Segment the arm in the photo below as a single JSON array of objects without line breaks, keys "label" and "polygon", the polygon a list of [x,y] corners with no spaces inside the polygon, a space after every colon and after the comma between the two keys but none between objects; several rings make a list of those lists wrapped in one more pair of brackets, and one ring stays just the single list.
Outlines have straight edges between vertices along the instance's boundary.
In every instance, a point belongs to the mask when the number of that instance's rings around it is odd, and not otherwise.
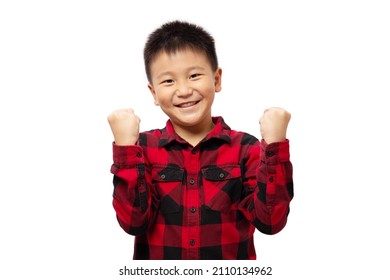
[{"label": "arm", "polygon": [[247,217],[259,231],[268,234],[274,234],[282,230],[286,224],[289,211],[289,205],[293,195],[292,165],[289,158],[289,141],[285,139],[287,125],[290,118],[290,114],[279,108],[272,108],[266,111],[260,121],[261,126],[261,134],[263,139],[259,145],[254,145],[248,149],[248,159],[246,163],[246,173],[244,186],[247,191],[247,195],[241,203],[241,208]]},{"label": "arm", "polygon": [[132,110],[119,110],[112,113],[108,118],[108,120],[114,135],[115,141],[113,145],[113,164],[110,171],[114,174],[113,185],[114,183],[113,202],[113,206],[116,212],[117,218],[120,225],[127,233],[134,235],[139,235],[145,233],[150,223],[153,219],[154,213],[153,201],[156,201],[154,193],[150,187],[151,178],[144,157],[142,147],[136,145],[139,135],[139,119]]}]

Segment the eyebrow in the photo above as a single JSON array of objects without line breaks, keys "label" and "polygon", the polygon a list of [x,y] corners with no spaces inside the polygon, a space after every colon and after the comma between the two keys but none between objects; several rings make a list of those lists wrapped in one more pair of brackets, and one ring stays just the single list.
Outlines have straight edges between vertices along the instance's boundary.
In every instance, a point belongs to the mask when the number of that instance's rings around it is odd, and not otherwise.
[{"label": "eyebrow", "polygon": [[[205,69],[205,68],[198,66],[193,66],[186,69],[187,73],[188,72],[195,70],[199,70],[204,71]],[[172,75],[174,74],[170,71],[165,71],[167,72],[164,72],[158,75],[157,78],[158,79],[165,75]]]}]

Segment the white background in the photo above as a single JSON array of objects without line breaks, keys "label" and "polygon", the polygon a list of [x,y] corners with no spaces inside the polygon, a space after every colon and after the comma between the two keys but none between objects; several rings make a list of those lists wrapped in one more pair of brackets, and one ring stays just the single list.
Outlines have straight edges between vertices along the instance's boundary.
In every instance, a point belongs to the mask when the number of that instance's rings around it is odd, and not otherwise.
[{"label": "white background", "polygon": [[187,20],[202,26],[215,37],[220,64],[223,69],[223,91],[216,96],[213,115],[222,115],[231,127],[258,136],[258,121],[264,109],[270,106],[283,106],[292,113],[288,134],[291,144],[291,157],[294,167],[295,196],[287,226],[281,233],[271,236],[255,233],[258,262],[249,264],[272,266],[274,275],[268,279],[337,279],[357,277],[361,279],[389,279],[389,190],[388,98],[390,91],[390,10],[387,1],[209,1],[69,1],[0,1],[0,8],[0,224],[1,279],[109,279],[125,279],[118,276],[118,269],[131,263],[133,239],[120,229],[111,205],[112,177],[110,173],[112,136],[106,118],[111,111],[125,107],[133,107],[142,120],[141,129],[163,128],[167,117],[153,103],[144,73],[142,51],[147,35],[165,21],[176,19]]}]

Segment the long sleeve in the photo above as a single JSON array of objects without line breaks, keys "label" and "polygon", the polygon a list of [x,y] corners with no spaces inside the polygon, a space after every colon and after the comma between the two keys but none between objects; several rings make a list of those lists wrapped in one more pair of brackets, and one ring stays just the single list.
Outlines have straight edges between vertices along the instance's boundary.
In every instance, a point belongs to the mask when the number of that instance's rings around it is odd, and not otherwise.
[{"label": "long sleeve", "polygon": [[114,174],[113,182],[114,186],[113,197],[113,206],[116,212],[117,218],[120,225],[126,232],[132,235],[137,235],[144,234],[149,226],[153,221],[155,214],[156,203],[157,199],[151,185],[150,173],[145,162],[142,146],[118,146],[113,143],[113,164],[111,168],[111,173]]},{"label": "long sleeve", "polygon": [[113,146],[113,163],[111,171],[114,175],[113,204],[120,226],[128,233],[136,236],[134,240],[134,259],[256,259],[253,234],[256,228],[265,234],[274,234],[281,230],[286,224],[290,201],[293,195],[292,188],[292,168],[289,159],[289,141],[267,145],[249,134],[232,130],[226,125],[221,117],[215,117],[214,128],[197,146],[193,147],[176,134],[169,120],[165,128],[140,133],[137,145],[131,146]]},{"label": "long sleeve", "polygon": [[266,234],[275,234],[282,230],[286,224],[289,211],[289,206],[293,196],[293,189],[292,166],[289,157],[289,140],[267,145],[263,140],[259,146],[253,146],[249,151],[249,159],[246,164],[247,177],[244,183],[249,191],[247,197],[242,201],[241,205],[247,217],[258,230]]}]

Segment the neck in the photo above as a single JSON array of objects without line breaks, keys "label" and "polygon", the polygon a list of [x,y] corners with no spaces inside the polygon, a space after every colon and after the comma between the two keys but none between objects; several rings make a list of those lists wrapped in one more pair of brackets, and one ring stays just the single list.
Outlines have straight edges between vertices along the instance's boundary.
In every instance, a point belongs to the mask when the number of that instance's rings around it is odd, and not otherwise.
[{"label": "neck", "polygon": [[189,126],[185,127],[176,125],[173,125],[176,133],[194,147],[208,135],[213,129],[215,125],[213,124],[211,117],[210,120],[206,123],[193,126]]}]

